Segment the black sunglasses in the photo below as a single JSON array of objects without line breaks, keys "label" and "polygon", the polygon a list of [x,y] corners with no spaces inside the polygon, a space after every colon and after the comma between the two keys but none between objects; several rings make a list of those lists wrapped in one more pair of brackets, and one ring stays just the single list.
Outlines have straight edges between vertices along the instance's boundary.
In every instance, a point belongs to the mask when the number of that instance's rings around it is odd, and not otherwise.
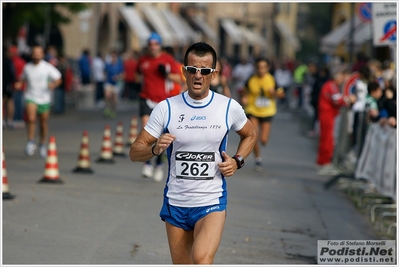
[{"label": "black sunglasses", "polygon": [[184,68],[187,72],[191,74],[196,74],[199,70],[202,76],[203,75],[209,75],[209,74],[214,72],[215,70],[216,69],[208,68],[198,68],[191,66],[184,66]]}]

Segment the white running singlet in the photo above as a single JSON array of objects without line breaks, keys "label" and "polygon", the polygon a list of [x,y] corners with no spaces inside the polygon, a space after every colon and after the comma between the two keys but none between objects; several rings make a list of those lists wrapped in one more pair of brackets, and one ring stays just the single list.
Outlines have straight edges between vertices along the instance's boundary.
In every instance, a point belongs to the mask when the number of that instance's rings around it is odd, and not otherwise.
[{"label": "white running singlet", "polygon": [[201,100],[195,100],[190,97],[187,92],[167,99],[159,103],[152,112],[148,122],[144,128],[149,133],[157,139],[164,133],[171,133],[177,137],[167,150],[169,169],[164,192],[165,201],[171,205],[181,207],[197,207],[218,204],[227,204],[227,195],[225,179],[216,165],[222,161],[221,151],[226,151],[229,130],[239,131],[247,123],[247,118],[242,107],[234,100],[217,93],[210,91],[208,96]]}]

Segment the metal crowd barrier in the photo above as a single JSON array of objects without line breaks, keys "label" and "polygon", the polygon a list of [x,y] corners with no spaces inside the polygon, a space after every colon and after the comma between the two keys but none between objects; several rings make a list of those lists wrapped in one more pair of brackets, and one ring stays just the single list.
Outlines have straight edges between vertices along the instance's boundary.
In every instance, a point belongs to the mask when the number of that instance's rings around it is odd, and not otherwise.
[{"label": "metal crowd barrier", "polygon": [[[397,140],[396,129],[389,126],[382,126],[378,123],[368,123],[366,113],[360,114],[357,126],[357,132],[352,133],[357,135],[357,144],[354,149],[350,147],[350,140],[349,121],[350,110],[347,108],[341,108],[337,142],[334,151],[333,164],[341,172],[334,176],[323,185],[326,190],[336,183],[346,192],[360,210],[369,213],[370,217],[370,222],[376,226],[376,230],[393,238],[396,236],[396,201],[397,199],[396,184],[397,170],[396,172],[397,151],[396,144]],[[355,150],[356,158],[356,162],[348,167],[348,153],[351,149]]]},{"label": "metal crowd barrier", "polygon": [[371,182],[375,186],[377,191],[382,195],[392,198],[396,203],[396,154],[396,129],[389,126],[382,126],[377,123],[374,123],[369,126],[366,137],[365,143],[359,158],[355,173],[355,179],[364,179]]}]

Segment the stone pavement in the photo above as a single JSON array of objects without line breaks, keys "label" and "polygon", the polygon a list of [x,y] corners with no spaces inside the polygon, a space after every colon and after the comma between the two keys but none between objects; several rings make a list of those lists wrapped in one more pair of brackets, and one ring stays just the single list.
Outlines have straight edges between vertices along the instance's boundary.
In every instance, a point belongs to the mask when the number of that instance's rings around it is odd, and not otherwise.
[{"label": "stone pavement", "polygon": [[[116,120],[104,119],[98,109],[82,110],[68,109],[64,115],[52,115],[50,119],[50,134],[56,138],[60,176],[64,184],[38,184],[43,175],[45,161],[36,154],[30,158],[24,154],[26,135],[24,130],[3,129],[3,142],[10,192],[16,198],[3,201],[3,264],[65,264],[91,264],[171,264],[164,226],[158,215],[161,204],[164,184],[141,178],[141,163],[133,163],[127,158],[115,158],[115,164],[102,164],[95,162],[101,151],[104,126],[110,124],[113,143],[117,121],[122,121],[124,126],[124,137],[126,142],[132,115],[137,113],[137,104],[122,103]],[[324,191],[323,184],[331,177],[317,175],[314,162],[316,157],[316,141],[305,137],[306,122],[298,112],[279,112],[274,120],[269,144],[263,148],[264,173],[254,172],[254,159],[252,155],[246,160],[246,165],[227,181],[229,195],[228,214],[224,233],[214,264],[314,264],[317,256],[317,240],[372,240],[379,239],[365,215],[360,213],[342,191],[334,187]],[[91,164],[94,174],[88,175],[71,173],[77,164],[83,130],[88,130]],[[238,142],[238,135],[231,133],[229,143],[228,153],[233,156]]]}]

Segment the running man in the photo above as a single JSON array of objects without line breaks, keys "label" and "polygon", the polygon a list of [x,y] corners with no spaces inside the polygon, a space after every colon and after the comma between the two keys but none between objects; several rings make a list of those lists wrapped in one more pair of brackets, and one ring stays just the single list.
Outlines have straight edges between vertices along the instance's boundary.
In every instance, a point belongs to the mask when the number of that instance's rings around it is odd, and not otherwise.
[{"label": "running man", "polygon": [[27,83],[25,95],[27,118],[27,139],[28,139],[25,150],[25,153],[31,157],[34,153],[36,148],[35,137],[36,124],[37,116],[39,119],[40,130],[39,149],[39,154],[42,158],[46,158],[47,155],[46,138],[48,134],[48,121],[50,113],[51,103],[51,91],[61,85],[62,81],[60,71],[50,63],[44,60],[44,49],[40,46],[33,46],[31,57],[32,61],[26,64],[24,67],[22,75],[19,81],[16,85],[16,89],[21,89],[24,81]]},{"label": "running man", "polygon": [[[170,55],[162,51],[162,39],[157,33],[153,32],[148,39],[147,53],[140,58],[138,62],[137,74],[141,81],[142,86],[140,94],[140,104],[139,111],[143,128],[146,124],[151,112],[158,103],[170,96],[170,82],[182,83],[181,70],[177,67],[176,60]],[[142,171],[142,176],[145,178],[153,178],[154,181],[159,182],[163,180],[163,163],[164,155],[159,155],[156,159],[156,165],[155,169],[150,160],[144,163]]]},{"label": "running man", "polygon": [[[206,43],[199,42],[190,46],[185,53],[183,72],[186,80],[188,91],[160,102],[153,110],[146,125],[130,148],[130,160],[144,162],[166,150],[169,163],[169,169],[164,192],[164,202],[160,212],[160,217],[165,223],[171,256],[173,264],[212,264],[220,243],[225,222],[227,199],[226,178],[231,176],[244,165],[244,160],[251,152],[256,140],[256,133],[252,124],[247,118],[242,108],[236,100],[224,96],[210,91],[210,83],[216,74],[216,51]],[[231,157],[226,153],[228,134],[231,129],[235,131],[241,136],[235,156]]]},{"label": "running man", "polygon": [[[262,146],[266,146],[268,142],[271,130],[272,120],[277,112],[276,103],[276,98],[284,94],[284,90],[275,90],[275,81],[273,77],[269,72],[269,62],[264,58],[260,58],[256,60],[255,65],[256,73],[250,77],[245,84],[245,88],[243,94],[242,102],[245,107],[245,112],[257,131]],[[255,170],[259,172],[262,171],[262,161],[260,147],[257,141],[253,151],[255,158]]]}]

